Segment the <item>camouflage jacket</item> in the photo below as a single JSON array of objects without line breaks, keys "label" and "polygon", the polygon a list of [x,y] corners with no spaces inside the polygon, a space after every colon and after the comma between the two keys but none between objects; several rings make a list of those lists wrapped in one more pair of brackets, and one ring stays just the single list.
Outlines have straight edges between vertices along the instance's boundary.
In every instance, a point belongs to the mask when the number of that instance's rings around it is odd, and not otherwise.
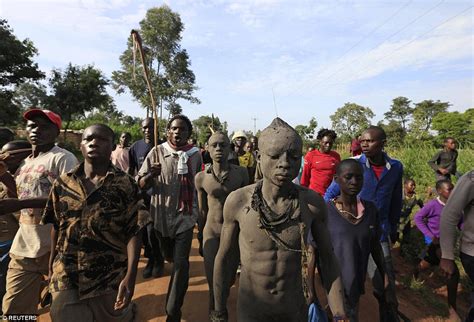
[{"label": "camouflage jacket", "polygon": [[78,289],[80,299],[91,298],[116,291],[127,270],[127,242],[151,221],[149,214],[144,208],[139,192],[139,188],[132,177],[110,164],[107,174],[99,185],[87,195],[80,179],[84,172],[84,163],[80,165],[54,182],[42,219],[42,223],[52,223],[58,234],[56,249],[56,254],[52,267],[53,272],[50,282],[50,292],[56,292],[69,289]]}]

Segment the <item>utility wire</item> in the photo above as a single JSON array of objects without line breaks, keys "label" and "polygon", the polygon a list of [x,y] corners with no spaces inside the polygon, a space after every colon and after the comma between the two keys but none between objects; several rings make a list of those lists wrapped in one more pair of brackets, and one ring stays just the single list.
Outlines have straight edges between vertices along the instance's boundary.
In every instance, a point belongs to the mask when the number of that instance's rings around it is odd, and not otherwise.
[{"label": "utility wire", "polygon": [[[439,24],[436,25],[425,32],[419,35],[410,41],[398,47],[392,51],[388,54],[378,59],[373,62],[371,62],[367,65],[363,67],[366,67],[360,71],[363,72],[371,68],[376,63],[380,61],[390,57],[396,53],[398,51],[407,46],[408,46],[420,38],[428,34],[434,30],[449,22],[454,19],[462,15],[474,7],[474,5],[473,5],[464,9],[455,15],[450,17]],[[346,83],[344,82],[340,82],[342,83],[337,83],[329,84],[328,86],[340,85]]]},{"label": "utility wire", "polygon": [[333,76],[337,74],[348,66],[353,64],[354,62],[367,55],[367,53],[379,46],[381,44],[395,36],[406,29],[414,23],[422,18],[442,4],[445,0],[441,0],[435,5],[430,8],[422,14],[411,21],[398,30],[382,40],[381,42],[377,43],[374,47],[370,48],[367,52],[361,55],[357,56],[357,57],[341,67],[327,77],[321,81],[317,82],[314,86],[315,87],[317,86],[324,81],[324,82],[331,78]]}]

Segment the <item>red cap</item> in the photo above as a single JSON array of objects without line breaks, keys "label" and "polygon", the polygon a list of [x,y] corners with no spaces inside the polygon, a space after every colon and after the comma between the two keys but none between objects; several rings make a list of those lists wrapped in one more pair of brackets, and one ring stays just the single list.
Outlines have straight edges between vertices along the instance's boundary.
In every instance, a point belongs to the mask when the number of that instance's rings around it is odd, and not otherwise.
[{"label": "red cap", "polygon": [[62,122],[61,117],[57,114],[49,110],[43,109],[31,109],[27,111],[23,115],[26,120],[31,120],[32,117],[37,116],[44,116],[48,119],[55,125],[56,125],[58,129],[61,129],[61,126]]}]

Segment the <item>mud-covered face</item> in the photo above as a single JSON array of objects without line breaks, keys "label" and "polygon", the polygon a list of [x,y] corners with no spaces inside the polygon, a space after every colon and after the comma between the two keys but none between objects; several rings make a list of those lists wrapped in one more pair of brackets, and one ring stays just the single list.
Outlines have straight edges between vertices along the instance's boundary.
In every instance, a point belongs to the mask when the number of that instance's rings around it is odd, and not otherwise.
[{"label": "mud-covered face", "polygon": [[54,124],[46,118],[41,116],[35,116],[28,120],[27,119],[26,129],[28,137],[28,141],[33,145],[38,146],[46,145],[54,143],[59,133],[59,131],[55,124]]},{"label": "mud-covered face", "polygon": [[228,159],[228,156],[230,152],[230,144],[229,140],[225,135],[221,134],[213,134],[209,139],[208,146],[208,150],[213,161],[219,163],[223,161]]},{"label": "mud-covered face", "polygon": [[281,131],[272,136],[270,135],[266,136],[267,142],[262,137],[260,141],[260,148],[259,152],[260,164],[263,175],[266,179],[278,186],[282,186],[289,183],[298,175],[301,164],[302,150],[302,140],[290,131]]},{"label": "mud-covered face", "polygon": [[175,146],[182,146],[186,145],[189,138],[190,134],[187,124],[184,120],[180,119],[176,119],[171,122],[170,127],[167,132],[167,137],[170,142]]},{"label": "mud-covered face", "polygon": [[81,151],[83,156],[87,161],[96,163],[97,162],[104,162],[108,163],[114,146],[112,133],[103,127],[97,126],[91,126],[86,128],[83,134],[81,144]]},{"label": "mud-covered face", "polygon": [[355,196],[361,191],[363,184],[363,169],[359,165],[355,164],[348,164],[347,166],[343,167],[339,174],[336,177],[336,181],[339,185],[341,191],[341,195]]}]

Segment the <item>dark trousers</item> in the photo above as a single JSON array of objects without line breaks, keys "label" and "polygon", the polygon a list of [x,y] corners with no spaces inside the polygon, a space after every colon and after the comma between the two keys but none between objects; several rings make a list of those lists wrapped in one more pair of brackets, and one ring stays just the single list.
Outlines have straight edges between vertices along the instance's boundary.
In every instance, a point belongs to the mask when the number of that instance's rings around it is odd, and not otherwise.
[{"label": "dark trousers", "polygon": [[166,305],[167,321],[172,322],[181,320],[181,309],[188,286],[189,278],[189,258],[193,236],[193,228],[178,234],[174,238],[164,237],[156,229],[155,232],[160,244],[160,248],[165,258],[173,258],[173,268],[167,294]]},{"label": "dark trousers", "polygon": [[[471,256],[461,252],[460,254],[460,258],[465,271],[469,278],[470,278],[471,282],[474,282],[474,256]],[[471,291],[471,303],[470,310],[467,317],[465,321],[468,322],[474,321],[474,291],[472,288]]]},{"label": "dark trousers", "polygon": [[156,234],[155,234],[152,222],[146,226],[146,230],[143,231],[143,239],[145,251],[144,254],[154,266],[157,265],[164,265],[164,259],[162,253],[160,249],[160,244]]}]

